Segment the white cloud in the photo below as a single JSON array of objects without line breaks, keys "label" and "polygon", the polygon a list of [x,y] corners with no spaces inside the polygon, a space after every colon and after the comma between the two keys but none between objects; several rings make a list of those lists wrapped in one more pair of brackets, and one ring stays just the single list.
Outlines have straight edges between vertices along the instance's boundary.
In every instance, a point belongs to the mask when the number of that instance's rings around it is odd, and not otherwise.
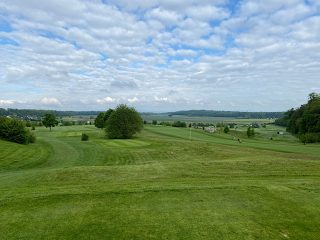
[{"label": "white cloud", "polygon": [[57,105],[61,105],[61,103],[58,99],[51,97],[52,98],[48,97],[45,97],[41,99],[40,102],[45,105],[55,105],[53,106]]},{"label": "white cloud", "polygon": [[[1,99],[0,104],[15,107],[48,107],[64,109],[102,109],[104,104],[115,104],[122,101],[132,103],[139,102],[138,106],[152,112],[156,108],[165,110],[195,108],[242,110],[282,110],[301,105],[309,92],[319,86],[320,68],[320,18],[315,14],[320,11],[318,1],[312,0],[307,4],[299,0],[248,0],[240,1],[232,9],[228,8],[229,1],[219,0],[157,0],[143,1],[111,0],[106,3],[98,1],[83,1],[73,0],[67,7],[62,0],[49,2],[8,0],[1,0],[0,5],[0,18],[6,19],[11,28],[6,31],[0,31],[0,85]],[[255,105],[255,98],[264,98]],[[24,97],[21,102],[21,92]]]},{"label": "white cloud", "polygon": [[106,97],[102,99],[97,99],[97,101],[96,102],[100,104],[112,103],[116,101],[116,99],[110,97]]},{"label": "white cloud", "polygon": [[127,99],[129,103],[134,103],[139,101],[140,100],[136,97],[131,98]]},{"label": "white cloud", "polygon": [[8,100],[0,99],[0,106],[9,106],[14,104],[17,102],[14,100]]},{"label": "white cloud", "polygon": [[167,102],[168,100],[168,98],[166,97],[159,97],[155,96],[154,99],[155,101],[160,102]]}]

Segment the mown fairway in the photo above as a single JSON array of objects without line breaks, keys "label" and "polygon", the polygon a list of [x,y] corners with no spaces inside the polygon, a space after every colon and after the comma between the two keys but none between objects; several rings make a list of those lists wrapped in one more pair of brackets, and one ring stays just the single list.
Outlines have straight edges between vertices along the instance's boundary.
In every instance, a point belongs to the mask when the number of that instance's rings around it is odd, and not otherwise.
[{"label": "mown fairway", "polygon": [[[0,239],[269,239],[320,239],[320,145],[303,145],[288,136],[277,137],[272,141],[268,139],[273,133],[274,129],[261,130],[261,134],[252,140],[243,139],[241,145],[229,135],[221,134],[211,135],[198,130],[192,130],[192,140],[189,140],[189,130],[166,127],[149,126],[133,140],[106,140],[102,131],[90,126],[75,126],[73,127],[55,127],[51,133],[48,129],[40,128],[36,129],[37,142],[28,146],[0,141]],[[80,142],[80,136],[83,131],[90,136],[89,142]]]}]

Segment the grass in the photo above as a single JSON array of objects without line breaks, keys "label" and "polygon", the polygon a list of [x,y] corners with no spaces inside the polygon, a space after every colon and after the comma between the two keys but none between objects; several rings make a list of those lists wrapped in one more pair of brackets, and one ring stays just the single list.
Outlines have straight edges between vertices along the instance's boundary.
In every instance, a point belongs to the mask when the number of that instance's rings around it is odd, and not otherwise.
[{"label": "grass", "polygon": [[[103,132],[91,126],[55,127],[52,132],[44,128],[36,128],[37,143],[26,146],[0,141],[0,231],[1,239],[320,239],[320,144],[304,145],[289,135],[276,136],[277,128],[272,126],[257,130],[257,136],[253,139],[243,138],[244,128],[228,134],[207,134],[200,130],[193,130],[189,140],[189,130],[169,127],[147,126],[134,140],[106,140]],[[89,142],[79,141],[82,133],[89,134]],[[242,136],[242,144],[233,139],[233,135]]]}]

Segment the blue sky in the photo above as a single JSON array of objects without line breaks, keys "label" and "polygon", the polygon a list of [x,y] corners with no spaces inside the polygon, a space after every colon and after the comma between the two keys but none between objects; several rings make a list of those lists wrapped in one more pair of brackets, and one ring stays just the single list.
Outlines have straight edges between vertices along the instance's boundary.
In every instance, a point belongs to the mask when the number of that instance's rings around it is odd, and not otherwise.
[{"label": "blue sky", "polygon": [[134,106],[139,110],[159,112],[187,109],[237,110],[246,111],[281,111],[304,104],[310,92],[320,92],[320,0],[239,0],[139,0],[135,1],[121,0],[90,1],[72,0],[41,1],[37,0],[1,0],[0,5],[0,108],[31,108],[73,110],[102,110],[123,103]]}]

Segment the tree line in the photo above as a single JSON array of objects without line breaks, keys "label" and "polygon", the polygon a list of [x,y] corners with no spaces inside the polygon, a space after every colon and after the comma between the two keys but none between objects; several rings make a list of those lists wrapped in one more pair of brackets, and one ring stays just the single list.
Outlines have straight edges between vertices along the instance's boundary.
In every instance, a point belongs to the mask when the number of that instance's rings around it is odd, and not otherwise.
[{"label": "tree line", "polygon": [[186,111],[179,111],[167,113],[170,116],[175,115],[179,115],[195,117],[222,117],[243,118],[254,118],[258,119],[275,118],[279,118],[283,117],[284,112],[250,112],[230,111],[223,111],[203,110],[188,110]]},{"label": "tree line", "polygon": [[284,116],[281,118],[276,120],[275,123],[277,125],[286,127],[287,131],[292,133],[294,135],[298,136],[302,142],[307,143],[320,142],[320,95],[316,93],[309,94],[309,98],[307,103],[302,105],[298,108],[294,109],[293,108],[284,113]]}]

